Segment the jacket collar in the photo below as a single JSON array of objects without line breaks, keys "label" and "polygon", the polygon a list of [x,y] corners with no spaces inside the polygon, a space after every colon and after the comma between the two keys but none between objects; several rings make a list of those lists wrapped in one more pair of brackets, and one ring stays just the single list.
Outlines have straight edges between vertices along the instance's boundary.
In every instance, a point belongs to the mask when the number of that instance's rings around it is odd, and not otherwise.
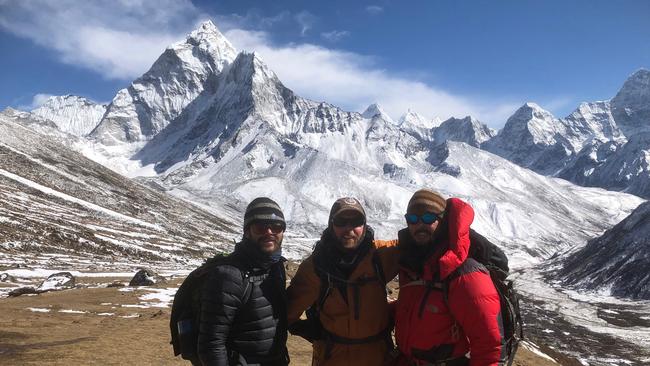
[{"label": "jacket collar", "polygon": [[474,212],[470,205],[457,198],[447,199],[447,212],[444,219],[440,223],[432,244],[424,250],[417,247],[407,228],[402,230],[398,233],[400,253],[400,265],[416,273],[426,280],[438,279],[443,280],[458,268],[467,259],[470,247],[469,230],[474,217]]}]

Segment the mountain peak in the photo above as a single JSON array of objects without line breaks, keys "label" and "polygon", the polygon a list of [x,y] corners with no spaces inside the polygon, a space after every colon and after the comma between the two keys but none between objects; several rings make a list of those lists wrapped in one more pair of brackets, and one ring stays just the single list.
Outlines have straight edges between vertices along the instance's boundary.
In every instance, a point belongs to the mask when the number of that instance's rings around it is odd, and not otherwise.
[{"label": "mountain peak", "polygon": [[211,20],[207,20],[189,34],[185,40],[173,44],[168,48],[179,54],[179,57],[183,58],[182,54],[186,53],[189,51],[194,52],[193,50],[196,46],[200,51],[205,52],[212,56],[214,62],[221,65],[232,62],[235,58],[237,54],[236,50],[224,35],[220,32],[216,26]]},{"label": "mountain peak", "polygon": [[195,37],[200,33],[217,34],[221,34],[217,27],[212,21],[208,19],[200,24],[201,25],[190,34]]},{"label": "mountain peak", "polygon": [[217,27],[211,20],[207,20],[201,24],[198,28],[192,31],[187,37],[187,41],[189,42],[193,40],[198,42],[203,41],[214,41],[216,40],[234,49],[230,43]]},{"label": "mountain peak", "polygon": [[409,109],[405,114],[400,117],[398,124],[400,126],[410,125],[421,128],[430,129],[440,124],[435,122],[439,121],[436,119],[429,120],[423,116],[416,112],[414,112]]},{"label": "mountain peak", "polygon": [[545,119],[554,120],[555,118],[550,112],[544,109],[536,103],[532,102],[525,102],[507,121],[514,120],[522,120],[529,121],[533,119]]},{"label": "mountain peak", "polygon": [[374,104],[370,104],[362,114],[363,117],[366,118],[371,119],[376,117],[380,117],[385,120],[389,122],[393,122],[392,118],[388,115],[378,103],[372,103]]},{"label": "mountain peak", "polygon": [[78,136],[84,136],[91,132],[98,124],[106,111],[107,106],[99,104],[84,97],[69,94],[61,96],[51,96],[39,107],[32,110],[33,114],[54,122],[60,130]]},{"label": "mountain peak", "polygon": [[650,131],[650,91],[650,70],[644,69],[640,69],[631,75],[625,82],[615,97],[611,100],[612,114],[616,123],[621,129],[625,135],[629,137],[640,132]]},{"label": "mountain peak", "polygon": [[471,116],[467,116],[461,119],[452,117],[443,122],[440,126],[435,129],[433,134],[435,142],[439,144],[449,140],[453,141],[464,142],[474,147],[478,147],[483,143],[487,141],[496,135],[496,132]]},{"label": "mountain peak", "polygon": [[210,87],[210,81],[236,59],[238,53],[231,44],[219,31],[211,20],[203,23],[183,40],[169,46],[146,73],[132,83],[128,88],[120,90],[109,106],[101,122],[91,135],[106,144],[116,144],[124,142],[147,141],[161,131],[204,91],[205,87]]},{"label": "mountain peak", "polygon": [[536,103],[532,102],[527,102],[519,109],[524,109],[538,111],[545,111],[543,108]]},{"label": "mountain peak", "polygon": [[650,79],[650,70],[644,68],[640,68],[640,69],[633,73],[628,79],[628,80],[632,79],[633,80],[648,80],[649,77]]}]

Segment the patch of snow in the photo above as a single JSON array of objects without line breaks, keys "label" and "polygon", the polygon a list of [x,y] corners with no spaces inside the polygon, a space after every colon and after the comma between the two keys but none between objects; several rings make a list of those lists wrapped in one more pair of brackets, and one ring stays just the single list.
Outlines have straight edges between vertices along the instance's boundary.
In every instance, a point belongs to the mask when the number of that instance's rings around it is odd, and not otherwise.
[{"label": "patch of snow", "polygon": [[75,310],[65,309],[64,309],[57,311],[60,313],[78,314],[83,314],[88,313],[87,311]]},{"label": "patch of snow", "polygon": [[33,312],[36,312],[47,313],[51,311],[51,309],[44,308],[40,308],[28,307],[27,309]]}]

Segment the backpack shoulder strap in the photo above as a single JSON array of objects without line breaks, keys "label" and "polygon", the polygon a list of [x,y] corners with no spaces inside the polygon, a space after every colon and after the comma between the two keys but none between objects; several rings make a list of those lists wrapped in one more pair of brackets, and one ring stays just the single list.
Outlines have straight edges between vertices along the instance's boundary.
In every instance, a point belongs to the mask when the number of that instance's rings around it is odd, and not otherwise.
[{"label": "backpack shoulder strap", "polygon": [[448,301],[449,297],[449,286],[451,282],[462,275],[474,272],[482,272],[491,275],[487,267],[478,261],[470,257],[468,257],[459,267],[450,274],[442,281],[443,297],[445,303],[448,307],[449,305]]},{"label": "backpack shoulder strap", "polygon": [[323,306],[333,287],[333,282],[330,273],[319,267],[315,263],[314,268],[316,273],[320,280],[319,296],[315,303],[318,310],[322,309]]},{"label": "backpack shoulder strap", "polygon": [[379,253],[379,251],[375,250],[374,251],[372,257],[372,263],[377,277],[380,282],[380,284],[385,287],[384,288],[385,290],[386,280],[385,273],[383,267],[381,259]]},{"label": "backpack shoulder strap", "polygon": [[242,304],[246,304],[249,300],[253,289],[253,285],[260,285],[269,275],[268,271],[265,271],[257,273],[251,271],[247,271],[241,270],[242,278],[245,285],[244,293],[241,299]]}]

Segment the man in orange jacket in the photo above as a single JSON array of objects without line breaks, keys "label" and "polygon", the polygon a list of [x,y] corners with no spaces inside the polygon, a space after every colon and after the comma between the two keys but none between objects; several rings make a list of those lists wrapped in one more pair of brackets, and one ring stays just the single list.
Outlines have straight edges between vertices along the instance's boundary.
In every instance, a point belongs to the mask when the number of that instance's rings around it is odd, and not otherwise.
[{"label": "man in orange jacket", "polygon": [[395,308],[395,338],[401,355],[397,365],[404,366],[420,365],[475,366],[495,366],[503,359],[502,330],[499,296],[487,270],[483,265],[468,256],[470,244],[469,229],[474,217],[474,212],[470,205],[456,198],[445,200],[438,193],[428,190],[419,190],[410,199],[405,217],[408,227],[399,232],[399,276],[400,290]]},{"label": "man in orange jacket", "polygon": [[[324,231],[311,256],[302,262],[287,291],[288,301],[288,323],[291,332],[308,338],[313,344],[312,365],[343,366],[381,366],[392,349],[391,326],[385,284],[397,275],[397,254],[396,241],[386,242],[374,240],[373,229],[367,224],[365,211],[357,199],[347,197],[339,199],[332,205],[327,227]],[[304,311],[308,309],[310,320],[299,320]]]}]

